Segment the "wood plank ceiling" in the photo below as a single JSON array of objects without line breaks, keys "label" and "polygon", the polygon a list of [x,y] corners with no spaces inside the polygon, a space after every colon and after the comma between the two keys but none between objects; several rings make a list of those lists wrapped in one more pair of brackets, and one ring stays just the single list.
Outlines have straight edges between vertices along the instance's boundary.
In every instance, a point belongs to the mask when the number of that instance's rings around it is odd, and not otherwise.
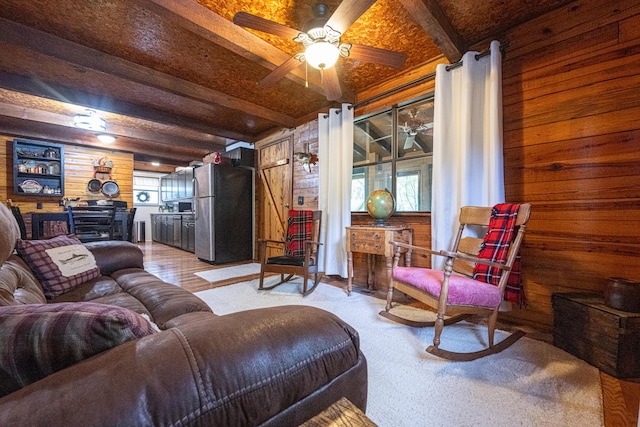
[{"label": "wood plank ceiling", "polygon": [[[302,49],[299,43],[237,26],[231,22],[235,13],[244,11],[299,30],[312,16],[312,7],[318,0],[93,0],[89,1],[63,0],[34,1],[0,0],[0,134],[101,146],[94,133],[73,128],[72,116],[91,107],[107,121],[107,132],[118,138],[109,148],[133,152],[137,163],[155,161],[181,166],[237,141],[254,142],[276,129],[296,127],[332,106],[323,93],[320,71],[302,65],[269,87],[259,88],[256,83]],[[336,66],[343,93],[339,101],[354,102],[361,91],[439,58],[443,62],[456,62],[465,50],[477,43],[499,37],[506,29],[570,2],[566,0],[541,0],[509,3],[501,0],[377,0],[342,36],[342,40],[406,53],[408,59],[401,70],[342,57]],[[324,0],[331,13],[342,1]]]}]

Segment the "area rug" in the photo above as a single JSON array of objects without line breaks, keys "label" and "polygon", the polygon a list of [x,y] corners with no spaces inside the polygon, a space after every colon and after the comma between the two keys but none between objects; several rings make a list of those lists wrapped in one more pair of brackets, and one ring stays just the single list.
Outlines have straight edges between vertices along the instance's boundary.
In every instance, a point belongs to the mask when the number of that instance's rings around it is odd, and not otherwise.
[{"label": "area rug", "polygon": [[260,264],[256,263],[250,263],[248,264],[243,264],[230,267],[226,267],[209,270],[202,272],[196,272],[194,274],[210,282],[215,282],[234,278],[247,276],[260,273]]},{"label": "area rug", "polygon": [[[377,315],[386,305],[383,300],[354,292],[349,298],[344,290],[327,284],[321,284],[315,292],[303,298],[300,293],[302,280],[284,284],[270,291],[257,291],[258,281],[253,280],[197,293],[217,314],[221,315],[254,308],[296,304],[318,307],[334,313],[349,323],[359,332],[362,350],[368,362],[369,391],[366,415],[381,427],[423,426],[603,426],[602,396],[598,370],[579,359],[547,343],[524,337],[503,352],[470,362],[453,362],[440,359],[425,352],[434,337],[432,328],[414,328],[394,323]],[[454,351],[476,351],[486,344],[487,329],[468,322],[462,322],[455,326],[445,328],[442,337],[442,347]],[[433,315],[423,310],[408,308],[407,314],[424,318]],[[496,343],[507,335],[504,331],[496,331]]]}]

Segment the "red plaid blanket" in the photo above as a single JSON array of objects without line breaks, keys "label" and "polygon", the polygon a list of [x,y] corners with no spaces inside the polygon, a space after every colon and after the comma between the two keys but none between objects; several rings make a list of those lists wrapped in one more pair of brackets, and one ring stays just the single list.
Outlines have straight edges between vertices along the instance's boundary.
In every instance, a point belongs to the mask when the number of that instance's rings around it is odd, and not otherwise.
[{"label": "red plaid blanket", "polygon": [[[515,236],[515,225],[520,204],[498,204],[493,207],[487,233],[484,238],[478,257],[500,263],[505,263],[507,258],[509,247]],[[505,300],[523,305],[524,301],[524,294],[522,287],[520,268],[520,258],[518,254],[508,279],[504,297]],[[502,272],[500,269],[482,264],[476,264],[473,273],[473,279],[496,285],[498,285]]]},{"label": "red plaid blanket", "polygon": [[286,256],[301,257],[305,257],[305,242],[312,240],[313,215],[313,211],[309,210],[289,210],[288,227],[287,232],[285,254]]}]

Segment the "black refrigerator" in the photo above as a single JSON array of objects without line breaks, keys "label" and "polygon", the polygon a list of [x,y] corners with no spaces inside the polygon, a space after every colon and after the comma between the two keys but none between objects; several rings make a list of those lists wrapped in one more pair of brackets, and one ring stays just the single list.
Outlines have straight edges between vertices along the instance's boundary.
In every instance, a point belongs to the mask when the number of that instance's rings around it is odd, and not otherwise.
[{"label": "black refrigerator", "polygon": [[254,196],[253,169],[237,166],[221,165],[209,163],[194,169],[194,199],[193,203],[195,220],[195,253],[200,260],[213,264],[221,264],[249,260],[253,260],[254,212]]}]

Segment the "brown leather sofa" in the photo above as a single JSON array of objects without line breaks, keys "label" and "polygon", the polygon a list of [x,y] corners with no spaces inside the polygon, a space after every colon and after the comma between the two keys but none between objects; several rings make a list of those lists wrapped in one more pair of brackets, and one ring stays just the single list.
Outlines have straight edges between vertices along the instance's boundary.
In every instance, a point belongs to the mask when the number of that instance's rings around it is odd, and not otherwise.
[{"label": "brown leather sofa", "polygon": [[[339,318],[325,311],[303,306],[289,306],[247,311],[218,317],[197,297],[181,288],[164,282],[143,270],[142,253],[137,246],[127,242],[98,242],[86,245],[96,259],[101,275],[71,291],[51,300],[46,300],[35,276],[23,260],[12,252],[19,233],[9,210],[0,203],[0,317],[3,309],[22,304],[55,304],[67,302],[95,302],[123,307],[146,314],[162,331],[117,345],[0,397],[0,425],[133,426],[196,425],[227,426],[294,426],[306,421],[342,397],[346,397],[364,411],[367,397],[367,371],[366,360],[360,350],[357,332]],[[0,377],[4,365],[0,359]],[[8,338],[0,347],[9,345]]]}]

